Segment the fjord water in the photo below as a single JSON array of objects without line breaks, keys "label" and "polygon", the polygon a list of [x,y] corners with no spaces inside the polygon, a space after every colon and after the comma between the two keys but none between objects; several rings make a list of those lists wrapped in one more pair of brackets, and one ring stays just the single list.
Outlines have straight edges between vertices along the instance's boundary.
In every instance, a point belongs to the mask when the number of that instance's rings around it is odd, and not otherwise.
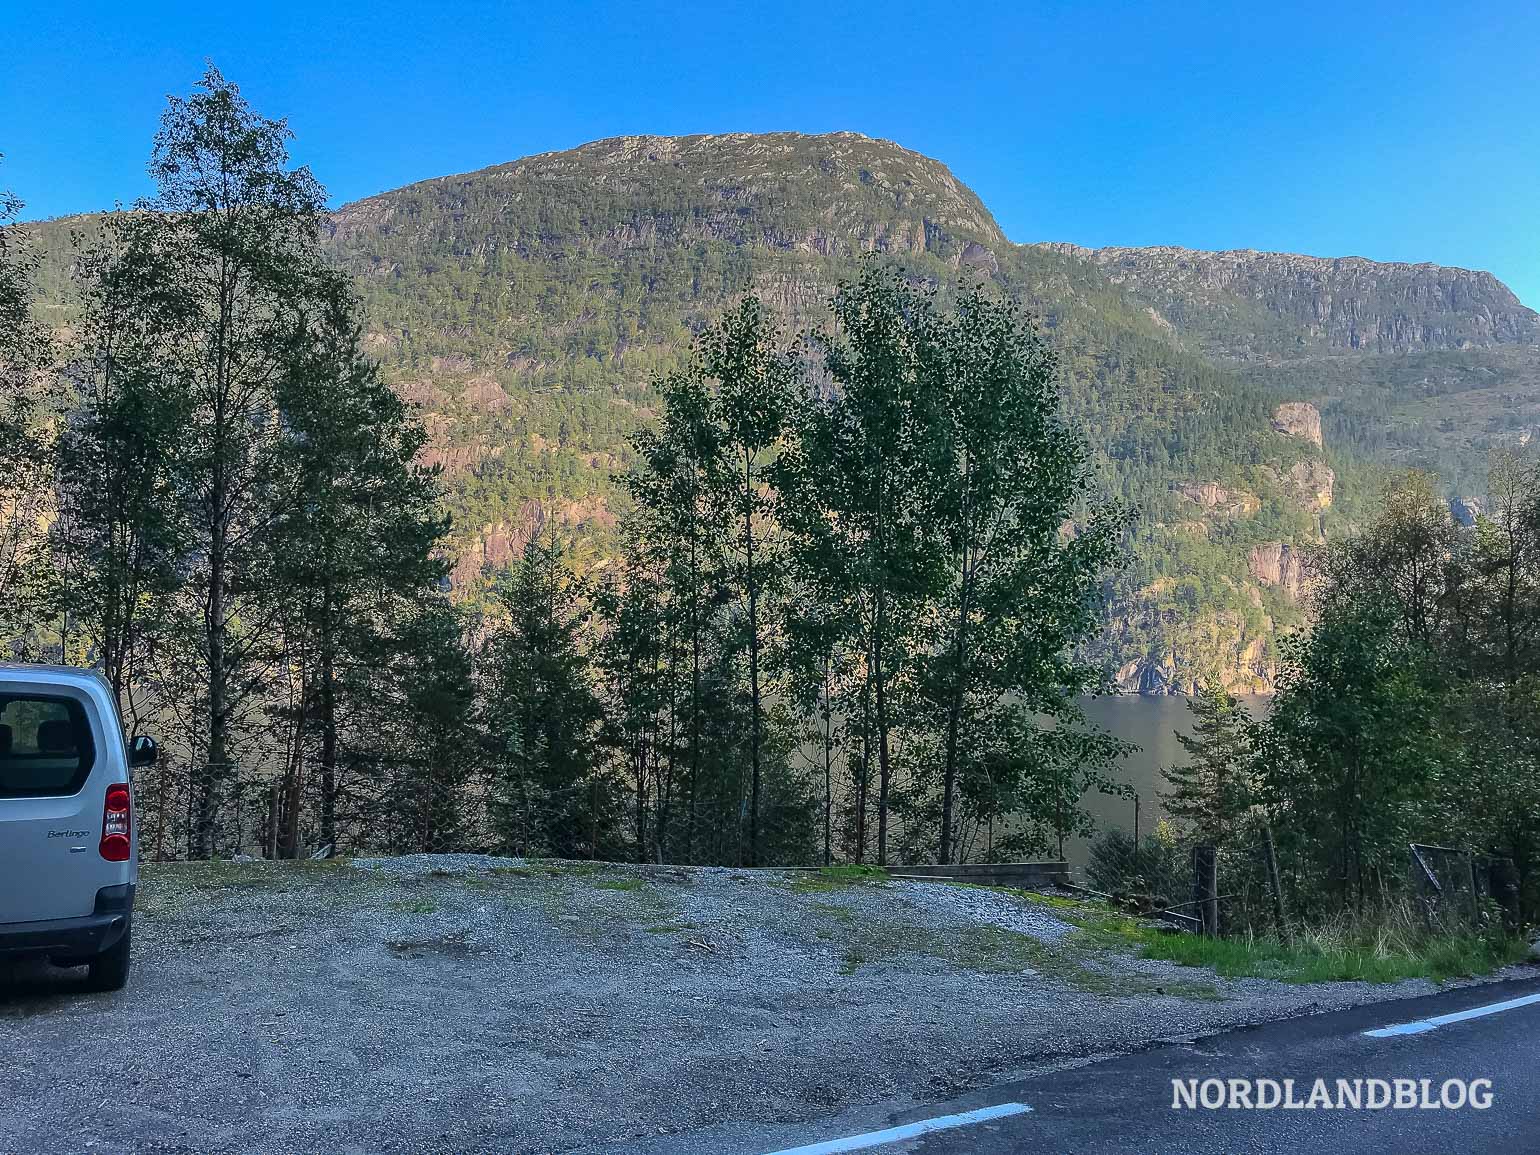
[{"label": "fjord water", "polygon": [[[1081,703],[1089,722],[1139,747],[1121,760],[1114,778],[1132,788],[1140,799],[1140,832],[1150,833],[1161,816],[1160,791],[1164,788],[1161,767],[1186,764],[1187,754],[1179,742],[1176,733],[1191,734],[1192,718],[1186,695],[1113,695],[1084,699]],[[1134,800],[1090,792],[1082,802],[1096,820],[1097,829],[1120,828],[1131,831],[1134,824]],[[1066,857],[1074,868],[1083,868],[1086,861],[1087,841],[1078,839],[1066,844]],[[1264,696],[1245,696],[1240,699],[1254,717],[1264,716],[1271,698]]]}]

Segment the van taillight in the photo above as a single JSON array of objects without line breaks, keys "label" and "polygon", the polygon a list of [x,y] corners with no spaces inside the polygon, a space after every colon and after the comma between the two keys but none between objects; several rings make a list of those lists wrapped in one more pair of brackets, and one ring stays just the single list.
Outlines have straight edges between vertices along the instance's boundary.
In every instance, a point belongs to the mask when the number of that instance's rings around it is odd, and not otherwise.
[{"label": "van taillight", "polygon": [[106,795],[100,845],[100,853],[103,859],[116,862],[126,861],[130,858],[131,840],[131,804],[129,788],[126,784],[119,783],[109,786]]}]

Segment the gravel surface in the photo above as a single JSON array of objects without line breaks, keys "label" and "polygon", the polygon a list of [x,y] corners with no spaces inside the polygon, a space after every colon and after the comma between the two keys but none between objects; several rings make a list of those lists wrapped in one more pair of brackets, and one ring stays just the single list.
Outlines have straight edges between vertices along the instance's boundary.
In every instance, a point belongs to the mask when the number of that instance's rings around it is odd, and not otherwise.
[{"label": "gravel surface", "polygon": [[995,891],[910,881],[849,884],[813,873],[563,864],[446,854],[338,863],[224,863],[145,866],[136,916],[134,968],[128,989],[112,996],[82,993],[77,973],[27,965],[0,985],[0,1151],[34,1152],[99,1149],[192,1152],[667,1151],[698,1129],[810,1121],[874,1101],[939,1099],[1006,1076],[1268,1019],[1432,990],[1431,984],[1288,986],[1261,980],[1218,981],[1206,972],[1085,949],[1052,904]]}]

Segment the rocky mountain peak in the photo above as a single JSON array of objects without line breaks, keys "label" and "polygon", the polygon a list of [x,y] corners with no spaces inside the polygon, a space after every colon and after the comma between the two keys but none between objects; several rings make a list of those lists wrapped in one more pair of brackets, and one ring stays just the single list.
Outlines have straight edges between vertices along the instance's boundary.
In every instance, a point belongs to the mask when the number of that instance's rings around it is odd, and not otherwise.
[{"label": "rocky mountain peak", "polygon": [[576,239],[606,238],[621,246],[705,239],[830,255],[876,250],[946,252],[957,265],[965,247],[986,251],[972,260],[986,267],[1009,242],[984,204],[941,163],[887,141],[846,132],[817,135],[777,132],[679,136],[623,136],[596,141],[568,150],[540,154],[473,172],[425,181],[344,206],[334,216],[339,243],[364,242],[377,230],[456,227],[465,242],[568,247]]}]

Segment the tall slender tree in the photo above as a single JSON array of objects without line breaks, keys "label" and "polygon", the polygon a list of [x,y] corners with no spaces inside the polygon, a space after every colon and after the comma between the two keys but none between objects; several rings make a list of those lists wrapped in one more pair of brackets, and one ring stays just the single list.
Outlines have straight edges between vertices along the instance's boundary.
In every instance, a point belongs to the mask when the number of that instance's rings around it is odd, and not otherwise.
[{"label": "tall slender tree", "polygon": [[587,858],[615,847],[618,800],[611,781],[602,772],[596,747],[602,715],[583,640],[586,612],[556,536],[554,521],[547,521],[547,533],[528,542],[518,567],[497,594],[505,620],[488,638],[483,657],[490,800],[493,823],[502,845],[513,853]]},{"label": "tall slender tree", "polygon": [[134,690],[148,680],[150,653],[165,638],[191,530],[178,482],[182,474],[182,433],[190,417],[190,393],[164,387],[159,371],[167,335],[157,324],[161,312],[145,304],[178,289],[154,283],[169,271],[151,257],[158,223],[144,213],[123,213],[109,222],[103,242],[81,256],[77,269],[86,308],[77,332],[71,373],[77,404],[61,435],[57,488],[62,513],[55,526],[55,545],[70,579],[62,589],[64,607],[86,636],[126,718],[134,717]]},{"label": "tall slender tree", "polygon": [[781,638],[775,594],[780,584],[782,561],[773,465],[779,454],[797,395],[798,366],[781,346],[778,332],[768,322],[761,302],[750,293],[719,325],[703,333],[698,346],[699,369],[707,383],[718,458],[708,475],[715,481],[712,519],[722,530],[730,561],[725,573],[732,598],[742,607],[748,681],[750,777],[746,860],[750,866],[760,864],[765,715],[764,696],[767,640]]},{"label": "tall slender tree", "polygon": [[287,635],[306,639],[295,651],[304,663],[300,726],[312,717],[318,743],[320,844],[337,845],[337,779],[342,731],[344,667],[377,651],[381,626],[402,616],[392,602],[426,602],[448,571],[436,549],[449,524],[440,510],[436,472],[413,464],[426,439],[423,429],[361,351],[355,301],[345,281],[334,277],[329,287],[322,285],[317,316],[299,316],[275,396],[285,435],[279,449],[268,579],[292,626]]},{"label": "tall slender tree", "polygon": [[52,354],[48,334],[31,316],[32,278],[37,261],[25,231],[14,223],[23,203],[12,194],[0,189],[0,459],[6,463],[0,474],[0,636],[31,646],[33,632],[41,622],[47,600],[48,551],[40,528],[48,519],[48,499],[53,447],[48,428],[45,401],[45,371]]},{"label": "tall slender tree", "polygon": [[688,653],[688,675],[684,680],[682,733],[673,748],[684,747],[684,859],[695,862],[701,833],[706,733],[706,672],[716,638],[717,591],[725,554],[722,526],[711,517],[713,491],[720,492],[720,429],[712,417],[711,396],[698,371],[680,371],[657,383],[665,407],[659,429],[639,432],[634,443],[641,467],[626,479],[637,508],[636,536],[661,551],[662,581],[677,614],[676,644]]},{"label": "tall slender tree", "polygon": [[[950,570],[939,641],[926,679],[928,696],[945,717],[938,862],[949,863],[954,856],[961,738],[971,731],[974,745],[987,740],[988,723],[1026,707],[1039,720],[1079,721],[1074,699],[1098,686],[1099,672],[1072,656],[1098,625],[1103,574],[1117,555],[1123,520],[1116,508],[1095,501],[1085,444],[1061,417],[1057,361],[1036,329],[1014,306],[975,287],[963,289],[952,308],[931,312],[921,346],[921,374],[931,379],[926,391],[944,399],[946,417],[936,513],[945,541]],[[1079,514],[1074,533],[1064,529]]]},{"label": "tall slender tree", "polygon": [[288,167],[288,126],[258,115],[212,65],[191,97],[170,99],[149,162],[158,194],[143,206],[148,240],[126,256],[142,264],[136,277],[121,280],[144,291],[122,307],[143,310],[158,335],[153,371],[159,390],[183,410],[177,480],[189,530],[184,586],[193,644],[187,656],[196,670],[204,723],[194,767],[190,853],[212,854],[222,790],[234,773],[237,740],[258,725],[258,702],[279,605],[268,582],[273,528],[281,516],[282,445],[287,435],[278,398],[307,321],[322,314],[336,281],[317,249],[325,193],[306,169]]},{"label": "tall slender tree", "polygon": [[858,281],[842,285],[833,299],[834,330],[818,337],[830,385],[800,415],[797,443],[783,461],[784,516],[793,527],[793,554],[802,581],[860,627],[860,644],[872,692],[872,725],[878,772],[877,861],[888,861],[890,811],[895,780],[896,692],[912,681],[924,643],[922,625],[946,581],[946,547],[936,516],[941,495],[946,437],[946,408],[935,374],[924,371],[934,306],[931,295],[912,288],[899,271],[868,263]]}]

